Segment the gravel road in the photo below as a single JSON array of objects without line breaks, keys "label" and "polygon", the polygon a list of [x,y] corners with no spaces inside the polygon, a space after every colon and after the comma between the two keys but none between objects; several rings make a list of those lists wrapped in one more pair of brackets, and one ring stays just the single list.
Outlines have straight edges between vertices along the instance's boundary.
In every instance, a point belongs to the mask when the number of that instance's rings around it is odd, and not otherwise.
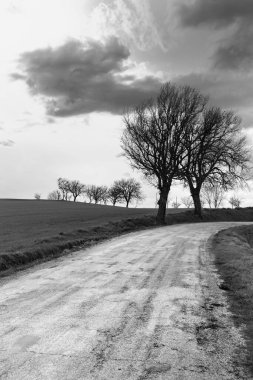
[{"label": "gravel road", "polygon": [[226,292],[218,287],[220,280],[217,275],[208,248],[208,238],[216,231],[243,223],[206,223],[169,226],[126,235],[96,246],[37,266],[0,280],[0,378],[16,380],[79,380],[121,380],[190,379],[194,380],[249,379],[240,366],[245,350],[241,333],[233,324],[226,300]]}]

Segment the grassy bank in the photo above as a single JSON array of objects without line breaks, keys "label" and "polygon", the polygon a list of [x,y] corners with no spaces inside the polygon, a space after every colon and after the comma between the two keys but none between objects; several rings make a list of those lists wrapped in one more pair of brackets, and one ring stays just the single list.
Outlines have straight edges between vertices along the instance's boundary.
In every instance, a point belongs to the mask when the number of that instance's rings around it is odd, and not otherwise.
[{"label": "grassy bank", "polygon": [[[155,221],[156,209],[142,209],[95,205],[82,203],[51,201],[21,200],[0,200],[0,271],[7,271],[36,261],[46,260],[77,249],[87,247],[97,242],[128,232],[156,226]],[[253,209],[247,209],[233,210],[229,209],[223,210],[204,210],[203,221],[253,220]],[[194,215],[192,210],[188,211],[184,209],[168,209],[166,220],[167,224],[200,222],[199,218]]]},{"label": "grassy bank", "polygon": [[216,265],[223,281],[221,288],[226,291],[235,324],[242,328],[247,344],[248,356],[245,365],[250,368],[253,377],[253,226],[240,226],[221,231],[215,236],[212,242],[212,249],[215,255]]},{"label": "grassy bank", "polygon": [[[5,271],[9,269],[23,265],[33,261],[46,259],[57,256],[72,249],[89,246],[97,242],[120,234],[126,232],[155,225],[155,221],[154,217],[156,213],[157,209],[115,207],[109,206],[70,202],[35,200],[8,200],[0,199],[0,271]],[[173,213],[184,211],[183,210],[173,210]]]}]

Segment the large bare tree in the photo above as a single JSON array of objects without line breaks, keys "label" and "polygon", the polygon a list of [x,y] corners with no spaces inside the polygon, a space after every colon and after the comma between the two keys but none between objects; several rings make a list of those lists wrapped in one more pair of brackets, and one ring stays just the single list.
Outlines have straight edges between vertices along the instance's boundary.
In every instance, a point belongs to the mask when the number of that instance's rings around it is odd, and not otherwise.
[{"label": "large bare tree", "polygon": [[122,147],[124,154],[130,161],[132,167],[142,171],[147,180],[159,190],[159,194],[157,219],[157,223],[161,224],[165,224],[166,206],[168,195],[173,179],[177,177],[179,165],[184,157],[184,146],[181,141],[185,138],[187,128],[193,124],[198,116],[202,111],[208,99],[203,96],[196,90],[188,86],[180,87],[167,82],[161,89],[159,94],[156,98],[137,107],[126,113],[123,120],[125,127],[122,138]]},{"label": "large bare tree", "polygon": [[184,160],[180,163],[181,169],[181,177],[189,186],[193,200],[196,214],[202,217],[200,195],[203,184],[207,181],[211,184],[218,184],[225,190],[233,188],[234,186],[243,182],[248,169],[248,165],[250,157],[247,145],[246,137],[242,135],[240,124],[240,119],[231,111],[225,111],[218,107],[204,110],[202,117],[187,130],[188,135],[182,141],[185,151]]}]

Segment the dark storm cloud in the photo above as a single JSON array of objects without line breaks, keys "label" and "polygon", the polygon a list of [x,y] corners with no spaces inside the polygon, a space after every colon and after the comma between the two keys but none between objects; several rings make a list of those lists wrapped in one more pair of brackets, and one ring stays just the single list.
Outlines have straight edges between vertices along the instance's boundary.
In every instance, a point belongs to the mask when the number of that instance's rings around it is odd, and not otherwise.
[{"label": "dark storm cloud", "polygon": [[238,28],[236,32],[229,37],[223,40],[220,45],[217,49],[213,57],[213,63],[214,67],[224,70],[228,69],[231,70],[238,70],[251,71],[253,67],[253,47],[252,43],[253,39],[253,28],[251,24],[246,22]]},{"label": "dark storm cloud", "polygon": [[192,4],[186,4],[180,5],[179,10],[181,21],[185,26],[191,26],[193,27],[201,25],[207,25],[217,27],[224,27],[228,26],[236,21],[239,21],[252,18],[253,14],[253,5],[252,0],[197,0]]},{"label": "dark storm cloud", "polygon": [[249,74],[245,75],[231,72],[223,73],[225,72],[210,72],[208,73],[196,73],[175,77],[174,81],[181,85],[188,85],[200,90],[201,93],[210,96],[210,104],[216,106],[228,109],[232,109],[239,113],[243,120],[243,125],[246,127],[253,127],[253,113],[248,111],[252,109],[251,108],[253,101],[253,75]]},{"label": "dark storm cloud", "polygon": [[219,44],[213,55],[213,67],[223,70],[241,70],[250,71],[253,67],[253,50],[252,46],[253,34],[252,20],[253,16],[253,0],[198,0],[191,4],[184,4],[179,7],[179,14],[181,22],[184,26],[196,28],[199,27],[210,27],[220,31],[229,26],[233,26],[230,31],[229,35],[220,39]]},{"label": "dark storm cloud", "polygon": [[76,40],[72,40],[57,48],[42,49],[24,53],[19,59],[23,69],[22,73],[12,74],[14,79],[24,79],[23,76],[32,93],[36,95],[41,95],[45,98],[48,114],[56,116],[68,116],[89,113],[95,111],[108,111],[116,114],[121,113],[124,108],[137,103],[151,96],[161,85],[160,81],[154,77],[148,75],[143,79],[138,79],[134,76],[124,75],[126,68],[126,61],[130,55],[130,51],[115,38],[110,38],[104,44],[90,39],[85,44]]}]

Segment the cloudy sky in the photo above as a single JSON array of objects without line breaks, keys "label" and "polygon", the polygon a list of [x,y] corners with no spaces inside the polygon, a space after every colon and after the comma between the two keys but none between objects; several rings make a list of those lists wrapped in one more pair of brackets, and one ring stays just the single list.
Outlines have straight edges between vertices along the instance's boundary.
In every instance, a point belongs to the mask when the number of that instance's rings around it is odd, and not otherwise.
[{"label": "cloudy sky", "polygon": [[[1,54],[0,77],[0,197],[17,198],[32,198],[35,192],[40,192],[45,199],[49,191],[56,189],[56,181],[59,176],[79,180],[86,184],[109,185],[116,179],[131,176],[141,179],[141,175],[132,171],[125,159],[120,156],[121,151],[119,141],[122,131],[122,113],[127,107],[138,103],[156,93],[163,82],[169,81],[194,86],[210,96],[210,103],[235,110],[242,118],[242,126],[253,144],[253,0],[75,0],[0,0],[0,38]],[[155,191],[145,184],[146,199],[144,205],[154,207]],[[252,192],[241,192],[244,206],[252,204]],[[187,192],[176,186],[172,192],[171,198]]]}]

